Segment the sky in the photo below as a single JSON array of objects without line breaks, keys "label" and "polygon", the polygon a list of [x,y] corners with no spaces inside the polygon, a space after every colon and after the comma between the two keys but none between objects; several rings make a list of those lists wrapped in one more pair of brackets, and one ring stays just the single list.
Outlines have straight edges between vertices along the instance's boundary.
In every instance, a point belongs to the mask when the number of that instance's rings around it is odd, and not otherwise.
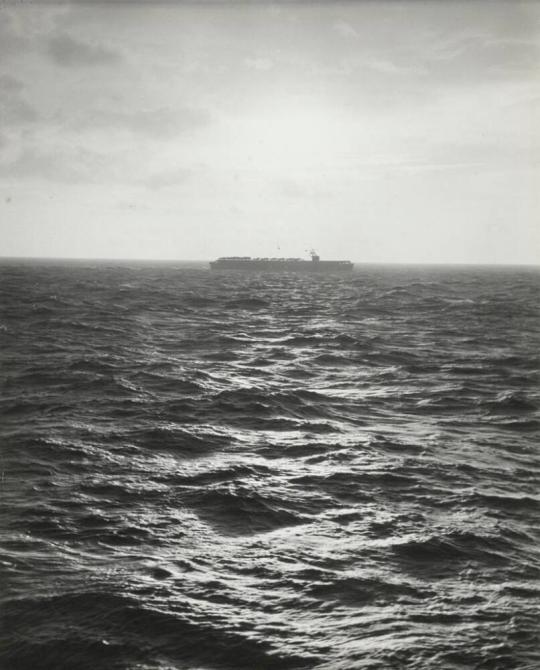
[{"label": "sky", "polygon": [[325,259],[349,259],[356,262],[540,264],[539,102],[540,98],[540,2],[472,0],[453,2],[409,0],[329,2],[81,2],[37,3],[4,0],[0,4],[0,252],[1,256],[95,258],[208,259],[224,255],[305,256],[312,247]]}]

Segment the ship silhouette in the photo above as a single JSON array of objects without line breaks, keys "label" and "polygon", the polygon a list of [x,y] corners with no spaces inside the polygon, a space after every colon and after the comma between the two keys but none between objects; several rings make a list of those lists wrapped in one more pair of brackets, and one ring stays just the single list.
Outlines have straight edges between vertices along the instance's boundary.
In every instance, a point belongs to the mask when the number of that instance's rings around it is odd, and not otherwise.
[{"label": "ship silhouette", "polygon": [[240,256],[222,257],[209,263],[212,271],[225,271],[229,270],[242,271],[273,272],[293,272],[329,274],[351,272],[354,266],[350,260],[321,260],[319,255],[313,249],[310,253],[311,260],[299,258],[256,258]]}]

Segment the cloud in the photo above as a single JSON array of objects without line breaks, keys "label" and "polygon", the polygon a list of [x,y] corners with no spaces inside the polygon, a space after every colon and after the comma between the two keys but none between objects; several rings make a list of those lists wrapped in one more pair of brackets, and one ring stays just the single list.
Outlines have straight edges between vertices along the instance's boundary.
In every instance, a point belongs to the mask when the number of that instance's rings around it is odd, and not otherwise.
[{"label": "cloud", "polygon": [[129,131],[138,134],[157,139],[172,137],[208,124],[211,120],[207,110],[193,109],[188,107],[174,108],[163,108],[135,110],[131,111],[106,109],[91,109],[82,119],[78,118],[71,120],[78,128],[83,127],[90,129],[106,128]]},{"label": "cloud", "polygon": [[15,18],[7,8],[7,5],[0,4],[0,55],[3,60],[18,56],[26,50],[31,48],[31,36],[22,31]]},{"label": "cloud", "polygon": [[142,181],[143,183],[151,189],[160,189],[162,188],[178,186],[184,183],[193,176],[193,170],[186,168],[174,168],[176,169],[165,170],[151,175]]},{"label": "cloud", "polygon": [[0,177],[5,177],[13,179],[21,179],[34,178],[63,183],[95,183],[110,179],[110,172],[111,157],[102,155],[79,146],[67,147],[51,147],[41,148],[33,146],[22,149],[14,160],[0,163]]},{"label": "cloud", "polygon": [[305,198],[309,196],[309,191],[303,186],[299,184],[296,180],[288,178],[274,179],[274,184],[279,194],[291,198]]},{"label": "cloud", "polygon": [[0,122],[3,127],[24,125],[29,123],[33,123],[38,120],[38,114],[35,108],[27,102],[23,94],[24,89],[24,85],[22,81],[10,75],[2,74],[0,77]]},{"label": "cloud", "polygon": [[412,76],[425,74],[426,70],[420,66],[410,67],[412,66],[399,65],[389,59],[381,58],[375,58],[365,57],[362,61],[362,66],[384,75],[397,75]]},{"label": "cloud", "polygon": [[21,91],[25,87],[22,81],[10,75],[6,74],[2,74],[0,77],[0,92],[10,94],[16,93]]},{"label": "cloud", "polygon": [[48,54],[56,64],[65,67],[90,66],[98,66],[111,65],[120,61],[121,57],[120,53],[106,46],[95,43],[87,43],[76,39],[65,33],[51,37],[48,41],[47,48]]},{"label": "cloud", "polygon": [[312,179],[308,180],[299,180],[295,178],[283,177],[272,181],[273,190],[280,196],[293,199],[306,199],[323,198],[329,195],[328,191],[325,187],[323,182],[315,183]]},{"label": "cloud", "polygon": [[359,37],[359,33],[348,23],[342,20],[338,20],[333,26],[333,29],[342,36],[348,38],[352,38],[356,39]]},{"label": "cloud", "polygon": [[434,70],[445,75],[445,81],[465,81],[473,79],[512,78],[534,74],[538,71],[538,64],[540,60],[540,48],[537,43],[531,40],[505,39],[498,39],[488,35],[464,35],[439,46],[434,46],[432,63]]},{"label": "cloud", "polygon": [[265,71],[271,70],[274,66],[274,63],[271,59],[262,57],[255,57],[253,58],[248,58],[244,61],[248,67],[256,70]]}]

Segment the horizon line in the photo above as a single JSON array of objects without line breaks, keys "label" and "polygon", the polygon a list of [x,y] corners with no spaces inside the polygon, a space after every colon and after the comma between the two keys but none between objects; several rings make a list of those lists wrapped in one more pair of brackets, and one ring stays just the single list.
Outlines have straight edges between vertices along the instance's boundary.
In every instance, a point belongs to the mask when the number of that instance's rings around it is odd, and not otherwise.
[{"label": "horizon line", "polygon": [[[60,261],[99,262],[118,262],[161,263],[165,264],[176,263],[210,263],[212,259],[166,258],[105,257],[65,256],[10,256],[0,255],[0,262],[5,261]],[[479,261],[475,262],[463,261],[436,261],[432,262],[426,261],[381,261],[350,261],[356,266],[424,266],[428,267],[439,266],[488,267],[517,267],[540,268],[540,260],[536,262],[491,262]]]}]

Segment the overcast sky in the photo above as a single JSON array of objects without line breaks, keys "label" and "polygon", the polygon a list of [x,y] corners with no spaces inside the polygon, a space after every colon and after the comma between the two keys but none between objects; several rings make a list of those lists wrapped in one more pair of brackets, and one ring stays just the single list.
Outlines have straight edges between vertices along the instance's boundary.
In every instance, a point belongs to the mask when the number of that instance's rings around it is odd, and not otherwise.
[{"label": "overcast sky", "polygon": [[539,263],[540,259],[539,139],[540,61],[539,56],[540,2],[441,1],[169,3],[31,3],[15,1],[0,4],[0,255],[23,256],[204,259],[229,254],[303,256],[312,246],[325,258],[346,258],[360,262]]}]

